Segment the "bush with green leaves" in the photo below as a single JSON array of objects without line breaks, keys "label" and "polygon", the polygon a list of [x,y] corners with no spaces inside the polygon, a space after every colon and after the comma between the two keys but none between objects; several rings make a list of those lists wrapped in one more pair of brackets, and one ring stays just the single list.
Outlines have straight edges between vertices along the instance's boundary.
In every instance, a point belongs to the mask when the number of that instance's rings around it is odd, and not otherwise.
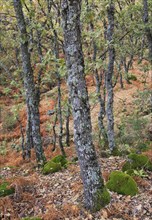
[{"label": "bush with green leaves", "polygon": [[152,113],[152,107],[150,99],[151,101],[151,91],[147,89],[143,90],[145,91],[138,91],[135,96],[135,98],[134,105],[137,110],[138,114],[143,115],[147,115],[151,113]]},{"label": "bush with green leaves", "polygon": [[116,138],[117,144],[120,148],[120,150],[124,151],[125,149],[129,152],[133,151],[132,150],[136,151],[137,150],[143,151],[147,149],[148,147],[147,143],[146,145],[146,140],[148,144],[148,134],[146,131],[148,123],[148,121],[147,119],[135,114],[136,115],[129,116],[124,118],[119,126],[119,131]]},{"label": "bush with green leaves", "polygon": [[1,142],[0,147],[0,155],[6,155],[7,151],[7,144],[6,140],[5,140]]},{"label": "bush with green leaves", "polygon": [[17,123],[17,119],[16,118],[12,112],[3,112],[2,125],[3,130],[6,131],[10,131],[15,127]]},{"label": "bush with green leaves", "polygon": [[0,187],[0,197],[4,197],[8,195],[13,194],[15,191],[15,189],[11,187],[8,186],[10,185],[6,182],[5,182],[1,184]]},{"label": "bush with green leaves", "polygon": [[146,155],[131,153],[133,154],[128,155],[128,159],[123,166],[122,169],[123,172],[128,171],[128,173],[130,169],[130,171],[133,170],[139,170],[143,169],[144,170],[148,170],[152,171],[152,163]]},{"label": "bush with green leaves", "polygon": [[127,76],[128,80],[137,81],[137,77],[136,76],[132,74],[128,74],[128,78]]}]

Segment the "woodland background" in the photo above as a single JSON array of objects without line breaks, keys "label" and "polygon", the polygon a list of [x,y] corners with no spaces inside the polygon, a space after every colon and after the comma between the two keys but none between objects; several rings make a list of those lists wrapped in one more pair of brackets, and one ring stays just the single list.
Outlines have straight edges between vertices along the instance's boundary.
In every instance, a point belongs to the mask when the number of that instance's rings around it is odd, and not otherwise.
[{"label": "woodland background", "polygon": [[[23,11],[26,32],[22,34],[14,8],[15,1],[8,0],[4,1],[0,0],[0,51],[1,55],[0,62],[0,219],[102,219],[123,219],[150,220],[152,213],[152,192],[151,183],[152,179],[151,168],[146,165],[152,163],[152,66],[152,1],[139,0],[87,1],[68,1],[72,4],[81,4],[81,17],[80,21],[81,37],[85,70],[85,79],[89,97],[92,132],[92,137],[105,186],[112,171],[121,171],[128,158],[133,154],[146,156],[146,162],[141,161],[135,166],[130,165],[129,174],[135,181],[138,187],[138,195],[122,195],[117,192],[109,191],[111,199],[109,204],[93,213],[84,207],[85,201],[83,191],[85,187],[81,179],[80,170],[81,158],[77,157],[74,141],[74,122],[72,114],[73,102],[67,84],[69,80],[69,70],[66,64],[67,57],[64,28],[63,5],[66,1],[34,0],[20,0]],[[45,173],[44,168],[48,161],[59,155],[66,156],[66,164],[57,172]],[[30,57],[30,66],[24,64],[22,45],[25,46]],[[33,127],[33,120],[36,120],[35,131]],[[26,73],[26,66],[30,67]]]}]

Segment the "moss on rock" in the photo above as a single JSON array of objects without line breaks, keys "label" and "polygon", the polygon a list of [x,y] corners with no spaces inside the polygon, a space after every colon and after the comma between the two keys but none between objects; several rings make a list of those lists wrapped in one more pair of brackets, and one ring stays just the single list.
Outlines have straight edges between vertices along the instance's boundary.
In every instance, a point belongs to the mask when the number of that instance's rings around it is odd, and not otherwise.
[{"label": "moss on rock", "polygon": [[0,187],[0,197],[4,197],[8,195],[13,194],[15,191],[15,189],[11,187],[12,188],[10,188],[8,183],[6,182],[5,182],[1,184]]},{"label": "moss on rock", "polygon": [[125,195],[129,195],[133,196],[137,194],[138,192],[137,184],[136,183],[132,177],[127,174],[124,173],[120,171],[114,171],[110,174],[110,178],[106,185],[109,190],[116,192],[119,194]]},{"label": "moss on rock", "polygon": [[67,162],[68,162],[64,156],[62,155],[58,155],[50,160],[55,163],[59,163],[62,165],[60,166],[64,166],[62,167],[66,166]]},{"label": "moss on rock", "polygon": [[63,168],[62,167],[60,163],[55,163],[51,160],[52,161],[48,161],[44,166],[42,171],[44,175],[46,175],[50,173],[54,173],[59,171]]},{"label": "moss on rock", "polygon": [[152,163],[146,155],[132,153],[132,154],[129,155],[128,158],[130,160],[126,161],[127,162],[123,165],[122,170],[123,172],[131,169],[137,170],[142,169],[148,170],[152,171]]},{"label": "moss on rock", "polygon": [[57,172],[63,169],[62,168],[62,167],[66,168],[67,166],[68,161],[67,161],[65,157],[61,155],[57,155],[57,156],[53,158],[45,164],[43,168],[42,173],[46,175],[47,174]]}]

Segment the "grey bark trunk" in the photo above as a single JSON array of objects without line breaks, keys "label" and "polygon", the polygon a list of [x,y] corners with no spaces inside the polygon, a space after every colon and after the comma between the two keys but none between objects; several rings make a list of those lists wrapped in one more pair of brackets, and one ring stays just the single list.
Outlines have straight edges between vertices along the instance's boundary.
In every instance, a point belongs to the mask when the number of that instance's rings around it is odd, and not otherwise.
[{"label": "grey bark trunk", "polygon": [[[101,90],[101,85],[102,81],[100,77],[99,76],[98,71],[94,65],[93,73],[94,72],[96,84],[96,91],[98,100],[100,107],[100,109],[98,115],[98,119],[99,135],[99,141],[100,143],[101,135],[102,135],[105,145],[104,143],[105,147],[107,143],[107,137],[106,130],[104,126],[103,120],[105,116],[105,103],[103,97],[102,99]],[[97,54],[97,46],[95,41],[93,38],[93,60],[94,64],[96,62]],[[92,31],[93,33],[94,31],[94,26],[92,22],[90,22],[90,27]]]},{"label": "grey bark trunk", "polygon": [[72,105],[72,111],[74,123],[74,140],[78,156],[84,188],[85,206],[89,209],[95,211],[101,208],[103,203],[99,194],[103,192],[104,186],[103,181],[98,163],[96,154],[92,139],[92,131],[90,113],[90,109],[86,84],[85,80],[84,69],[84,62],[82,50],[81,37],[80,22],[81,4],[81,0],[62,0],[62,21],[64,36],[64,44],[65,48],[66,62],[68,73],[68,83],[70,96],[70,100]]},{"label": "grey bark trunk", "polygon": [[145,25],[145,32],[147,37],[149,50],[149,59],[152,65],[152,30],[148,27],[147,26],[149,22],[148,7],[148,2],[147,0],[143,0],[143,21]]},{"label": "grey bark trunk", "polygon": [[31,116],[30,107],[28,99],[26,99],[27,109],[27,118],[26,133],[26,156],[27,158],[31,158],[31,150],[34,146],[33,142],[32,129],[31,120]]},{"label": "grey bark trunk", "polygon": [[66,145],[69,146],[70,146],[70,130],[69,126],[70,120],[70,113],[71,115],[70,108],[70,98],[68,98],[67,108],[66,113]]},{"label": "grey bark trunk", "polygon": [[108,54],[109,60],[106,80],[107,92],[107,107],[106,111],[107,119],[107,132],[109,147],[111,151],[113,151],[115,147],[114,132],[114,124],[113,105],[113,89],[112,80],[114,69],[115,51],[113,44],[113,40],[114,26],[114,6],[111,2],[107,10],[108,16],[108,23],[109,21],[107,32],[108,49]]},{"label": "grey bark trunk", "polygon": [[56,109],[55,114],[55,115],[53,127],[53,146],[52,151],[55,151],[56,147],[56,136],[57,138],[56,131],[56,126],[58,117],[57,119],[58,114]]},{"label": "grey bark trunk", "polygon": [[26,29],[26,26],[22,9],[22,5],[20,0],[14,0],[14,7],[16,15],[21,37],[21,47],[22,61],[23,71],[24,85],[26,96],[26,101],[29,105],[31,114],[31,119],[32,133],[34,145],[36,153],[36,156],[38,163],[43,163],[45,159],[43,152],[40,131],[40,120],[38,104],[39,102],[37,99],[34,81],[33,73],[31,65],[30,54],[28,51],[28,37]]},{"label": "grey bark trunk", "polygon": [[[59,145],[62,155],[64,156],[66,155],[64,149],[63,142],[62,138],[63,140],[63,122],[62,111],[61,98],[62,100],[61,93],[61,79],[59,71],[59,66],[56,60],[56,74],[58,86],[58,112],[59,128]],[[55,59],[58,60],[59,58],[59,51],[58,36],[56,30],[54,28],[52,19],[51,21],[50,19],[51,23],[51,27],[53,31],[54,35],[54,51]]]}]

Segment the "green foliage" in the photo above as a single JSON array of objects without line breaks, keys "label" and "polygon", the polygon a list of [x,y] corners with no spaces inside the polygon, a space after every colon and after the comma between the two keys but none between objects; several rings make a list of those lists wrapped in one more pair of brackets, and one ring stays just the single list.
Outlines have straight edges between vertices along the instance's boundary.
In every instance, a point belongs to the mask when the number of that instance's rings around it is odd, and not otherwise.
[{"label": "green foliage", "polygon": [[8,87],[7,87],[3,89],[3,93],[7,96],[12,92],[12,89]]},{"label": "green foliage", "polygon": [[142,148],[145,149],[145,141],[148,140],[148,135],[146,131],[146,128],[148,124],[148,120],[146,118],[142,118],[138,116],[140,115],[133,115],[124,118],[119,126],[119,132],[117,136],[117,145],[120,146],[121,149],[120,150],[124,151],[124,149],[131,152],[132,149],[142,150]]},{"label": "green foliage", "polygon": [[148,176],[143,169],[138,170],[132,169],[128,169],[130,170],[125,171],[125,173],[131,176],[136,176],[143,177],[147,177]]},{"label": "green foliage", "polygon": [[128,74],[127,79],[128,77],[129,82],[130,80],[134,81],[137,81],[137,77],[136,76],[132,74]]},{"label": "green foliage", "polygon": [[136,183],[132,177],[127,174],[124,173],[120,171],[114,171],[110,174],[110,178],[106,185],[109,190],[116,192],[119,194],[125,195],[129,195],[133,196],[137,194],[138,192],[137,184]]},{"label": "green foliage", "polygon": [[51,161],[55,163],[60,163],[61,165],[61,166],[65,167],[68,162],[64,156],[62,155],[58,155],[51,160]]},{"label": "green foliage", "polygon": [[1,142],[0,147],[0,155],[6,155],[7,151],[7,144],[6,140],[5,140]]},{"label": "green foliage", "polygon": [[140,169],[148,170],[152,171],[152,163],[147,156],[143,155],[140,154],[140,155],[133,153],[129,155],[128,156],[128,161],[125,161],[127,162],[123,165],[122,170],[123,171],[127,171],[132,169],[135,170],[142,170]]},{"label": "green foliage", "polygon": [[3,111],[2,123],[2,127],[4,131],[9,131],[13,129],[16,125],[17,124],[17,120],[14,114],[11,112],[6,111],[6,112]]},{"label": "green foliage", "polygon": [[0,197],[4,197],[8,195],[12,194],[16,191],[15,190],[14,188],[9,188],[9,184],[6,182],[5,182],[1,184],[0,187]]},{"label": "green foliage", "polygon": [[137,110],[138,114],[143,115],[147,115],[151,113],[152,113],[152,106],[150,101],[151,97],[151,91],[146,89],[147,90],[137,92],[135,96],[135,100],[134,103],[135,107]]},{"label": "green foliage", "polygon": [[112,150],[111,154],[114,156],[122,156],[122,152],[116,147]]}]

